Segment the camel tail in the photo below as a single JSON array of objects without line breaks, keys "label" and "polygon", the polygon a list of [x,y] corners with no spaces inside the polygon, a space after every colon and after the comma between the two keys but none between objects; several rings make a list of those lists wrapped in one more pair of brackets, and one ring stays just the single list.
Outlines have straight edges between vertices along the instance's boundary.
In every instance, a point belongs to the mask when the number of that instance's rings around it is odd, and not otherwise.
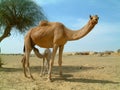
[{"label": "camel tail", "polygon": [[[28,42],[32,45],[30,45],[33,50],[35,54],[38,58],[43,58],[45,56],[41,54],[37,48],[35,48],[34,43],[32,41],[31,37],[29,37],[29,41]],[[25,53],[25,48],[26,48],[24,44],[23,52]]]},{"label": "camel tail", "polygon": [[33,48],[34,46],[34,42],[33,44],[32,40],[30,36],[26,36],[30,38],[28,40],[24,42],[23,52],[25,53],[25,47],[26,49],[25,42],[30,44],[30,47]]},{"label": "camel tail", "polygon": [[33,50],[35,54],[38,58],[43,58],[45,56],[41,54],[37,48],[33,47]]}]

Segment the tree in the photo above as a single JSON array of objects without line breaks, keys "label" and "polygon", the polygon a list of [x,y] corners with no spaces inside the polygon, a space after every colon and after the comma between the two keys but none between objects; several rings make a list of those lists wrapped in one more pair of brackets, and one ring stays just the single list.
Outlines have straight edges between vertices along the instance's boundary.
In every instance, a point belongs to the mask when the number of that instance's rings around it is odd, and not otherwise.
[{"label": "tree", "polygon": [[23,33],[28,30],[29,30],[30,27],[34,26],[41,20],[45,20],[47,19],[43,13],[43,11],[41,7],[36,4],[33,0],[0,0],[0,42],[7,37],[11,35],[12,28],[16,28],[16,30],[17,30],[21,33]]}]

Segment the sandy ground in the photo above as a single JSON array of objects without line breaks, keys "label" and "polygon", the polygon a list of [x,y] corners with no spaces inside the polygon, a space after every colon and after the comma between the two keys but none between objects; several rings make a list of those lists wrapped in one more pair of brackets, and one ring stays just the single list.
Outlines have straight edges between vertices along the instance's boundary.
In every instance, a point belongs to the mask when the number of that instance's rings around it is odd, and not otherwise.
[{"label": "sandy ground", "polygon": [[15,56],[11,55],[1,55],[2,59],[3,60],[5,64],[2,69],[1,67],[0,70],[0,90],[120,90],[120,56],[104,56],[100,57],[98,56],[80,55],[73,55],[71,56],[63,55],[63,77],[60,77],[59,74],[59,70],[57,62],[57,55],[56,57],[53,69],[52,76],[53,82],[47,82],[47,75],[40,77],[40,66],[42,63],[42,59],[38,59],[37,57],[31,57],[30,60],[30,64],[33,76],[34,76],[35,80],[28,79],[24,77],[21,62],[22,56],[20,55]]}]

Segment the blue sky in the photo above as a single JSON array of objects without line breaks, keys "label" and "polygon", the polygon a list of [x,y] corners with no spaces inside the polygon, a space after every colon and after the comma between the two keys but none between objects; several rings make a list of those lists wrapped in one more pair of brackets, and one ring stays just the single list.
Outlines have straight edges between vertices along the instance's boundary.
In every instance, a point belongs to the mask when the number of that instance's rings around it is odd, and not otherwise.
[{"label": "blue sky", "polygon": [[[81,39],[76,41],[71,41],[69,42],[65,45],[64,52],[73,52],[78,51],[76,52],[85,51],[101,51],[112,50],[117,51],[115,50],[120,49],[120,0],[33,0],[39,5],[42,7],[45,13],[45,14],[48,18],[48,20],[54,22],[52,21],[62,22],[65,26],[74,30],[77,30],[81,28],[87,23],[89,19],[89,15],[98,15],[100,19],[99,18],[99,22],[95,27],[88,35]],[[11,37],[4,39],[5,40],[1,42],[0,46],[2,49],[2,53],[22,53],[23,44],[24,40],[24,36],[14,33],[14,30]],[[41,50],[42,53],[43,51],[43,49],[39,49]]]}]

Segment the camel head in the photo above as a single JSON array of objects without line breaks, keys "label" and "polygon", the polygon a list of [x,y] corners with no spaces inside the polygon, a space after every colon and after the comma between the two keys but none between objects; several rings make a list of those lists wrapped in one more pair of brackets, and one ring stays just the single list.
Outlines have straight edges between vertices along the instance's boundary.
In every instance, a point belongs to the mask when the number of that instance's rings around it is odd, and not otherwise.
[{"label": "camel head", "polygon": [[99,17],[97,15],[91,16],[90,14],[90,23],[94,25],[98,23],[98,21]]}]

